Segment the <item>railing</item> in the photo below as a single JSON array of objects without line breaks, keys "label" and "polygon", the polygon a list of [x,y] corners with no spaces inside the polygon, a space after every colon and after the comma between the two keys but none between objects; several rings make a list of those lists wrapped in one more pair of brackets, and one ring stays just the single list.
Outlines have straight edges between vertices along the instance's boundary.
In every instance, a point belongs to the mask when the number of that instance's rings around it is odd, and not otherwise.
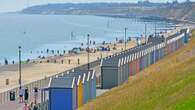
[{"label": "railing", "polygon": [[[47,87],[47,86],[49,82],[49,78],[44,78],[46,79],[39,80],[25,85],[25,87],[27,87],[29,91],[29,96],[33,96],[31,95],[33,92],[34,87],[43,88],[43,87]],[[10,96],[10,92],[15,92],[16,99],[18,99],[19,93],[19,87],[15,87],[17,88],[11,89],[2,93],[0,93],[0,104],[4,104],[8,102],[9,102]]]},{"label": "railing", "polygon": [[[32,93],[33,95],[33,90],[35,87],[40,88],[44,88],[48,86],[50,78],[53,77],[57,77],[55,76],[60,75],[63,73],[59,73],[57,74],[52,76],[39,80],[29,83],[24,85],[24,87],[27,87],[29,91],[29,96],[33,96]],[[19,97],[19,86],[18,86],[14,88],[1,93],[0,94],[0,104],[5,104],[9,102],[10,100],[10,92],[15,92],[16,99],[20,98]],[[95,60],[97,61],[94,61],[90,63],[90,67],[92,68],[99,65],[100,64],[100,60]],[[72,69],[87,69],[87,65],[89,64],[85,64],[78,67]],[[66,72],[72,70],[71,68],[70,70],[64,71]]]}]

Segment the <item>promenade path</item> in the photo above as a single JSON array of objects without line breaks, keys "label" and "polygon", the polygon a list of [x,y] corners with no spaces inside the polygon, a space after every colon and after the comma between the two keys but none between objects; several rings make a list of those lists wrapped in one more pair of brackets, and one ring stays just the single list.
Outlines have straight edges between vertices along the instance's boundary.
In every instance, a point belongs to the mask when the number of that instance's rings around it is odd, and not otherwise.
[{"label": "promenade path", "polygon": [[[0,104],[0,110],[23,110],[23,108],[25,104],[26,103],[19,103],[19,99],[18,98],[14,101],[9,101],[9,102],[4,104]],[[28,104],[29,106],[32,101],[34,103],[35,99],[34,101],[34,93],[31,91],[28,102]],[[39,89],[38,99],[38,103],[42,102],[41,101],[41,93]]]}]

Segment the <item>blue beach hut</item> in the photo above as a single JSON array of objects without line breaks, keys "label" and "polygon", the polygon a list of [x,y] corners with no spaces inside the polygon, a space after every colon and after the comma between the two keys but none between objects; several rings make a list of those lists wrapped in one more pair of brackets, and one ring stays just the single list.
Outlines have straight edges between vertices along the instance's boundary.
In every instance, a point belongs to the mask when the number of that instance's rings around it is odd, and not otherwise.
[{"label": "blue beach hut", "polygon": [[49,89],[48,87],[49,93],[49,110],[76,110],[76,93],[75,78],[71,77],[73,78],[54,78],[50,80],[49,85]]}]

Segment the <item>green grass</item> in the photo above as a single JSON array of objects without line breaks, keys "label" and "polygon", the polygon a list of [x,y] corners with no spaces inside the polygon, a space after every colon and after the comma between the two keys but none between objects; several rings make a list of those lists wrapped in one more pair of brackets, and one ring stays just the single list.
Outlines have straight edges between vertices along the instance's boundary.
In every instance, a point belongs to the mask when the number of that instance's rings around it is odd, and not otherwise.
[{"label": "green grass", "polygon": [[[119,87],[115,88],[94,100],[89,103],[82,108],[84,110],[195,110],[195,38],[193,37],[189,44],[183,47],[179,50],[172,54],[166,57],[154,65],[151,66],[135,76],[129,78],[128,82]],[[193,36],[195,36],[195,32],[193,32]]]},{"label": "green grass", "polygon": [[194,96],[187,98],[180,103],[179,102],[176,106],[176,110],[195,110],[195,96]]}]

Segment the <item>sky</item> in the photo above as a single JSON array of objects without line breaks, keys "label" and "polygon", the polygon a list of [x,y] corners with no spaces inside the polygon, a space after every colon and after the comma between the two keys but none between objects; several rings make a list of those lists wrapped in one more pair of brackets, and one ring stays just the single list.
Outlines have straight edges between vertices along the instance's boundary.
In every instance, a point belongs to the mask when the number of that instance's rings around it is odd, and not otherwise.
[{"label": "sky", "polygon": [[[22,10],[22,9],[27,7],[30,6],[43,4],[54,3],[76,3],[91,2],[136,2],[139,0],[0,0],[0,12],[10,12]],[[149,0],[152,2],[165,2],[170,1],[170,2],[174,0]],[[177,0],[180,2],[187,1],[185,0]],[[191,1],[195,1],[195,0],[191,0]]]}]

